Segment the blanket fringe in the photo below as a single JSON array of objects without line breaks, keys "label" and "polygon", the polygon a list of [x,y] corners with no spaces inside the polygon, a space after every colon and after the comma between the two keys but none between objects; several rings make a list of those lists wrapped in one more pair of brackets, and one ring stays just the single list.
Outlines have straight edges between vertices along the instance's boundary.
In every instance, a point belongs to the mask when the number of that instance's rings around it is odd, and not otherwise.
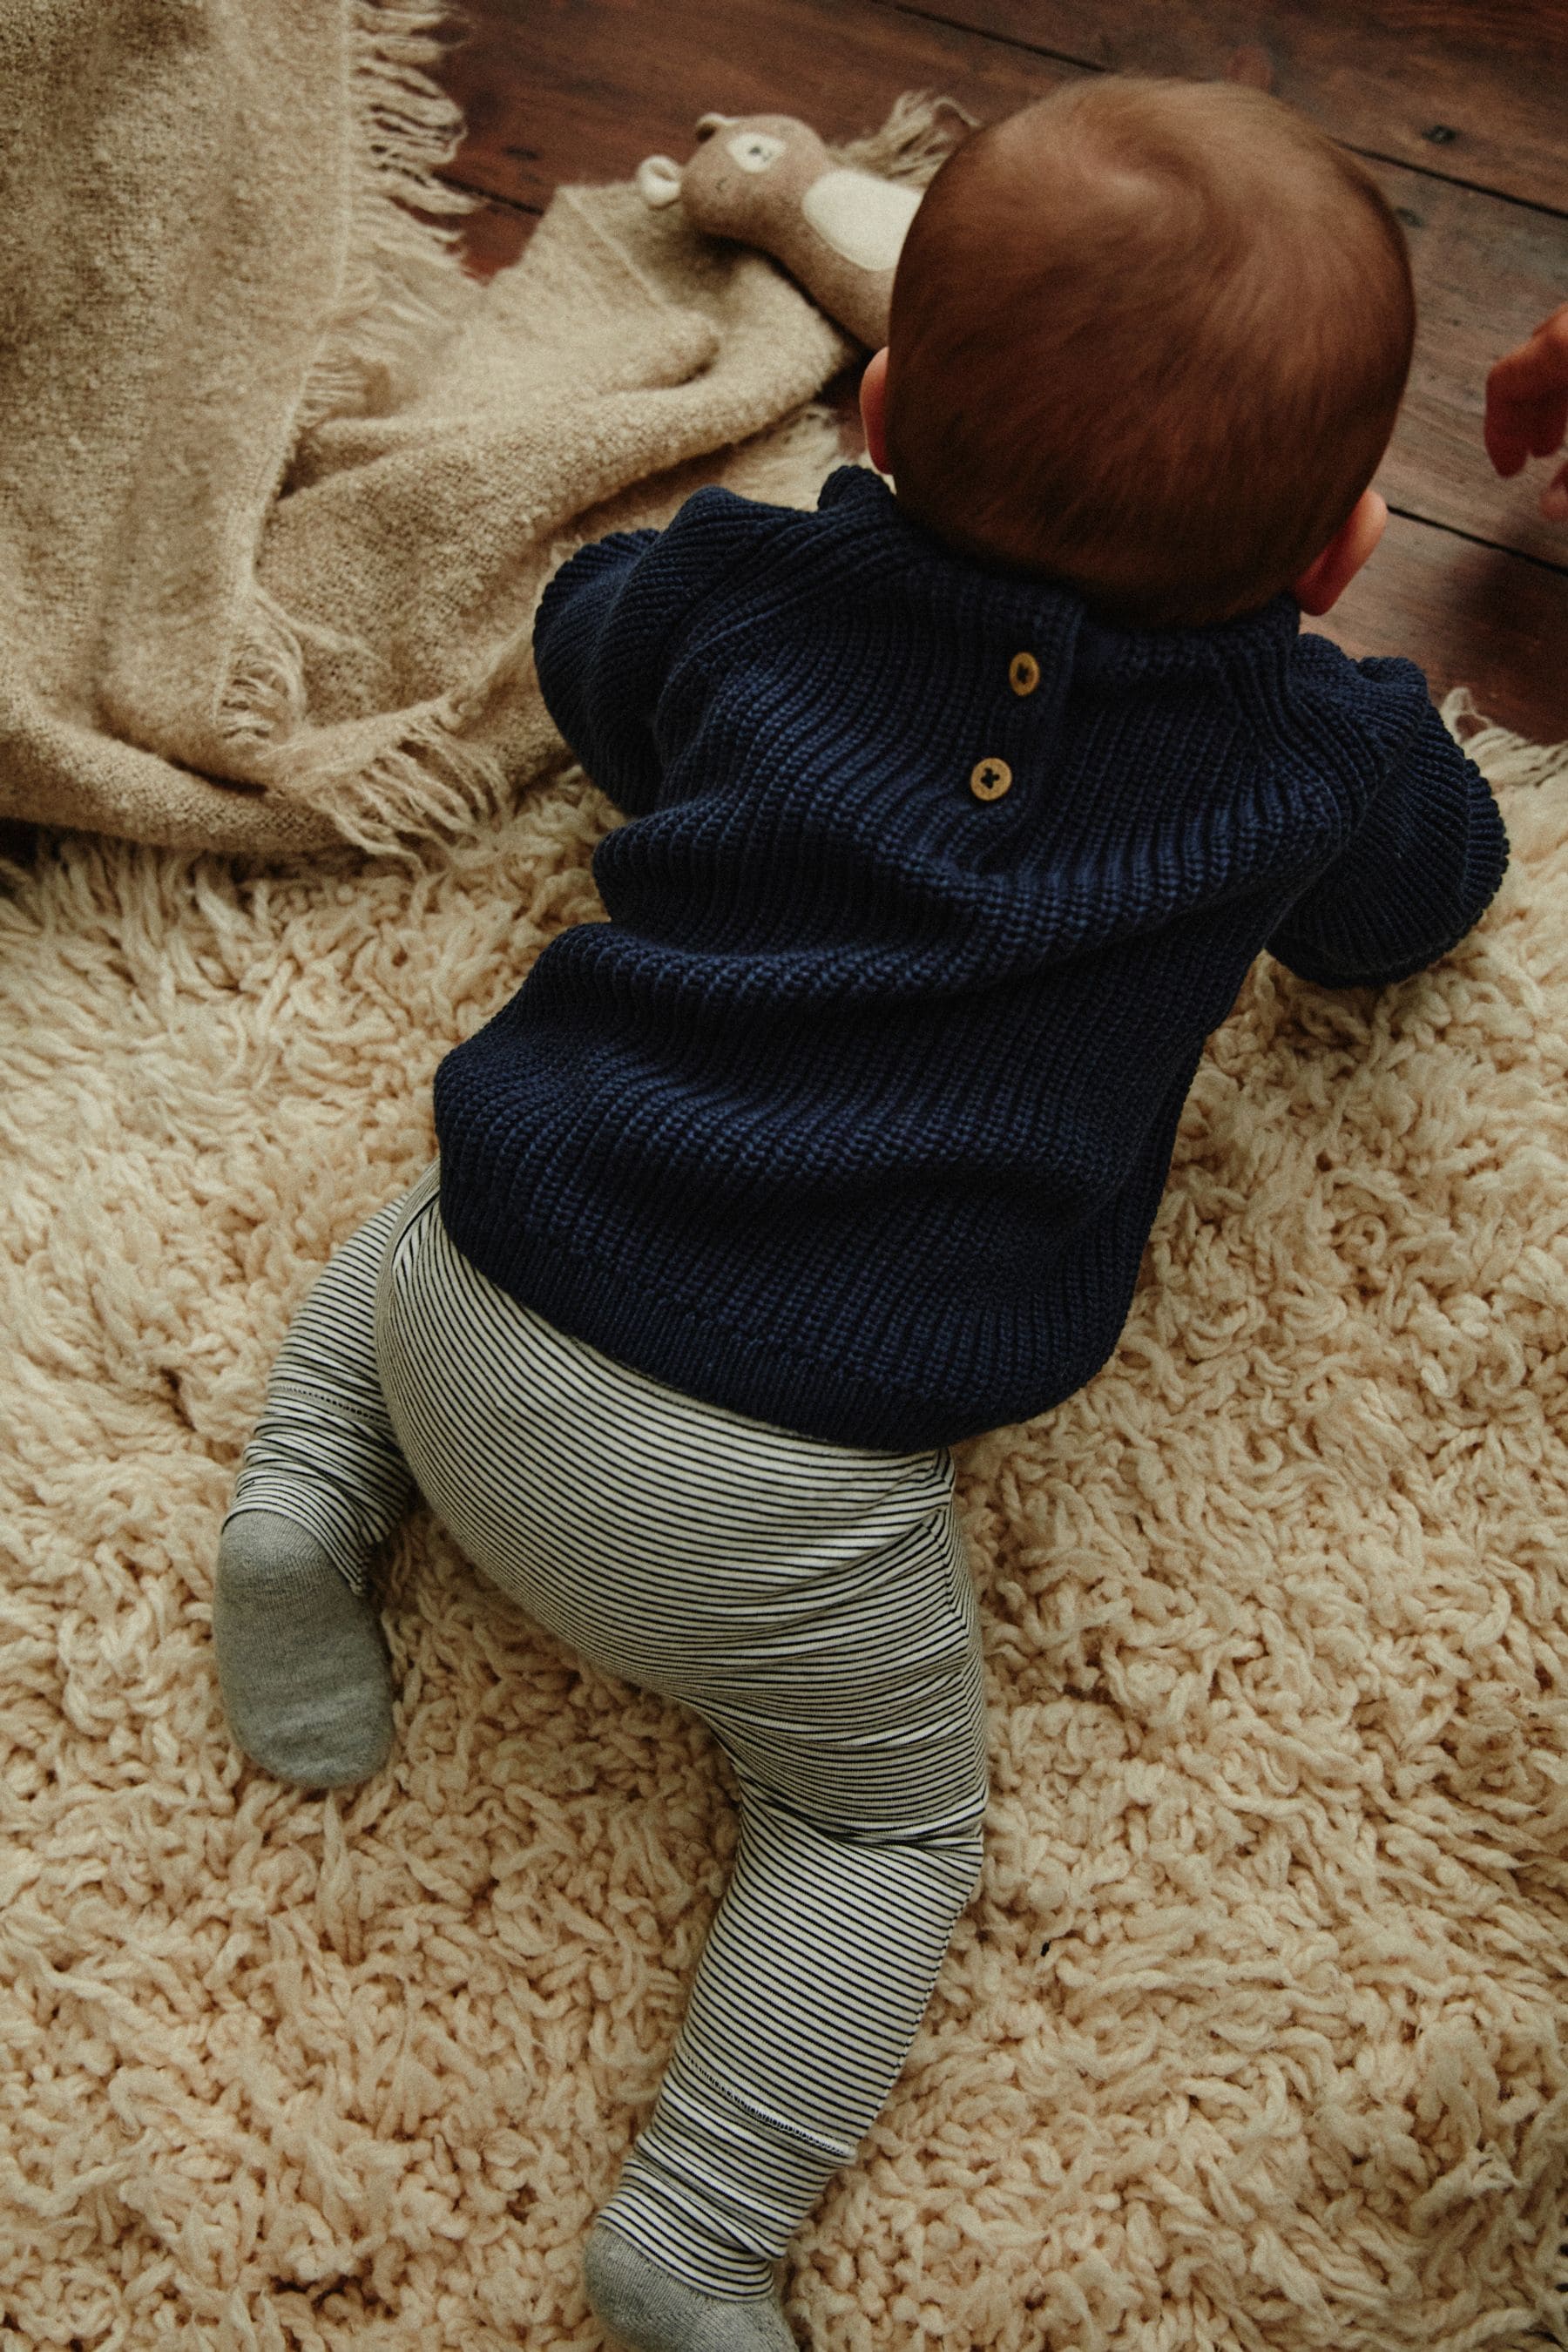
[{"label": "blanket fringe", "polygon": [[416,841],[470,835],[508,806],[509,779],[505,762],[493,748],[462,739],[481,695],[468,688],[408,714],[394,740],[368,753],[357,747],[335,760],[311,759],[308,765],[289,766],[285,753],[278,776],[293,800],[321,811],[346,840],[373,856],[411,857]]},{"label": "blanket fringe", "polygon": [[348,271],[343,295],[304,387],[298,429],[303,433],[330,416],[387,413],[406,395],[408,383],[472,297],[457,252],[457,225],[479,201],[438,178],[464,135],[461,112],[426,71],[441,53],[436,34],[447,12],[425,0],[354,0],[351,30],[350,105],[354,147]]},{"label": "blanket fringe", "polygon": [[829,152],[841,163],[898,181],[927,184],[948,156],[978,125],[977,119],[950,97],[929,91],[909,91],[900,95],[881,127],[852,142],[829,144]]},{"label": "blanket fringe", "polygon": [[1477,709],[1468,688],[1457,688],[1448,694],[1441,705],[1441,715],[1449,730],[1494,785],[1535,786],[1568,778],[1568,742],[1541,745],[1516,735],[1489,719]]},{"label": "blanket fringe", "polygon": [[286,610],[258,583],[253,587],[250,606],[220,709],[218,725],[221,735],[237,747],[268,741],[291,731],[303,719],[306,698],[303,648],[299,633]]},{"label": "blanket fringe", "polygon": [[[441,52],[436,35],[446,12],[424,0],[353,0],[351,23],[350,100],[353,187],[344,291],[303,385],[296,425],[297,437],[331,417],[391,412],[407,397],[413,380],[458,322],[474,294],[457,253],[457,224],[479,201],[437,176],[461,142],[462,114],[426,71]],[[255,584],[217,714],[217,732],[239,752],[285,740],[304,719],[307,699],[302,626],[258,583]],[[411,797],[405,786],[388,791],[388,802],[407,805]],[[331,814],[342,824],[342,797],[334,793]]]}]

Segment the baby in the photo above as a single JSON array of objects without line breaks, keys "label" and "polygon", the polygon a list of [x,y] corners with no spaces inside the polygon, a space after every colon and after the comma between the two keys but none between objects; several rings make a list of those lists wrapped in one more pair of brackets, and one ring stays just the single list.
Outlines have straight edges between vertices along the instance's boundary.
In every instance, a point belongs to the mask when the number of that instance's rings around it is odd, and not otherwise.
[{"label": "baby", "polygon": [[1411,357],[1414,299],[1401,232],[1361,167],[1278,102],[1247,89],[1089,79],[973,137],[939,173],[913,221],[862,407],[876,472],[840,468],[807,513],[704,489],[661,531],[621,532],[581,551],[546,590],[534,635],[541,688],[566,740],[629,822],[604,840],[594,867],[610,920],[568,929],[435,1082],[439,1163],[331,1261],[288,1335],[223,1532],[214,1611],[222,1687],[237,1739],[269,1770],[312,1788],[353,1781],[384,1761],[392,1730],[387,1666],[366,1572],[416,1485],[472,1561],[542,1624],[611,1672],[690,1705],[721,1742],[740,1785],[740,1851],[658,2104],[587,2242],[587,2292],[604,2326],[634,2352],[784,2352],[774,2262],[886,2101],[980,1865],[986,1743],[977,1617],[952,1501],[952,1443],[1047,1410],[1091,1377],[1117,1342],[1202,1046],[1264,946],[1314,982],[1385,983],[1444,954],[1488,905],[1507,857],[1496,806],[1405,661],[1352,662],[1298,622],[1330,606],[1375,546],[1386,511],[1368,485],[1391,433]]}]

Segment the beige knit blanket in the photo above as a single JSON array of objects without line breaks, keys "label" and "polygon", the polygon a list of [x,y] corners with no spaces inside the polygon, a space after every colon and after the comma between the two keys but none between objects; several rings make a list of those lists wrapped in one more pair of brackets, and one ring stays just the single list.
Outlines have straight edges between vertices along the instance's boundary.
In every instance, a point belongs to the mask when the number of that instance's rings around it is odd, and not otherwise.
[{"label": "beige knit blanket", "polygon": [[[539,699],[528,651],[531,614],[545,575],[568,549],[615,522],[661,519],[733,448],[789,421],[850,352],[839,331],[763,256],[701,237],[628,189],[563,191],[519,264],[482,292],[461,275],[449,225],[468,203],[434,178],[461,125],[424,72],[439,9],[406,0],[0,0],[0,146],[9,189],[0,278],[0,813],[186,847],[299,853],[344,835],[367,845],[482,821],[560,748]],[[928,176],[941,146],[929,110],[904,108],[856,159],[906,176]]]}]

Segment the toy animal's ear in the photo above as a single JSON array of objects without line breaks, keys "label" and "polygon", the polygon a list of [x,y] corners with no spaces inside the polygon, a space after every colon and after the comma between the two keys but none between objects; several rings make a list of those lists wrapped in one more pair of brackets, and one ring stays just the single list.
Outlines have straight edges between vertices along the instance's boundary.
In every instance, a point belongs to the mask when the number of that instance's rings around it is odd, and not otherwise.
[{"label": "toy animal's ear", "polygon": [[674,203],[681,193],[681,169],[668,157],[657,155],[646,159],[637,168],[637,184],[646,202],[652,207],[658,208]]},{"label": "toy animal's ear", "polygon": [[696,126],[696,137],[700,142],[705,142],[720,130],[738,122],[742,119],[717,112],[709,112],[700,118]]}]

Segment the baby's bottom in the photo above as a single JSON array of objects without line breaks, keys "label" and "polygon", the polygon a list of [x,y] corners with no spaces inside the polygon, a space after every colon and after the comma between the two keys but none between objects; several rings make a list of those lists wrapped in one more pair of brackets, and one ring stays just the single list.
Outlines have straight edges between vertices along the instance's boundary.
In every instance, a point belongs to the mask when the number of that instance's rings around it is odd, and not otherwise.
[{"label": "baby's bottom", "polygon": [[822,1444],[696,1402],[563,1335],[489,1283],[451,1244],[439,1218],[434,1169],[404,1202],[372,1221],[329,1266],[289,1332],[229,1513],[279,1512],[312,1532],[353,1586],[409,1498],[409,1473],[471,1560],[551,1632],[613,1673],[691,1706],[731,1758],[742,1790],[740,1849],[654,2116],[636,2144],[603,2219],[657,2262],[704,2293],[735,2298],[771,2291],[770,2264],[881,2107],[916,2031],[952,1928],[976,1884],[985,1791],[984,1699],[977,1622],[944,1453],[886,1455]]}]

